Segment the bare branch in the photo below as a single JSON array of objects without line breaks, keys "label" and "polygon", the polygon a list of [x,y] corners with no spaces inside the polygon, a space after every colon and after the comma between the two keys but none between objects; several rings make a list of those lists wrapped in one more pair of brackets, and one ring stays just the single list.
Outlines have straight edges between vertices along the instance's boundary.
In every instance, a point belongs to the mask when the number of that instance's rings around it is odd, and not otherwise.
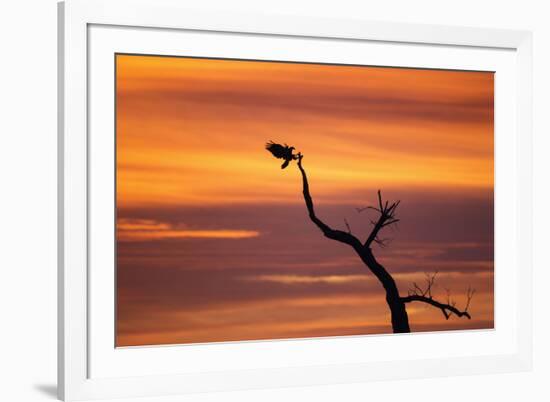
[{"label": "bare branch", "polygon": [[468,287],[467,292],[467,300],[465,308],[466,312],[467,311],[470,305],[472,299],[475,292],[475,289],[473,289],[470,287]]},{"label": "bare branch", "polygon": [[297,156],[298,161],[297,164],[302,176],[303,186],[303,194],[310,219],[323,233],[326,237],[349,245],[356,249],[361,248],[361,242],[354,236],[351,233],[333,229],[316,216],[312,198],[310,194],[307,176],[302,164],[303,155],[299,152]]},{"label": "bare branch", "polygon": [[381,248],[385,248],[386,247],[390,244],[392,239],[388,238],[382,238],[376,237],[373,241],[381,247]]},{"label": "bare branch", "polygon": [[452,314],[454,314],[460,317],[464,316],[471,320],[471,317],[467,310],[461,311],[456,308],[454,304],[452,305],[439,302],[432,298],[420,295],[408,295],[410,296],[400,298],[403,303],[408,303],[414,301],[418,301],[426,303],[431,305],[440,309],[444,315],[446,319],[449,319]]},{"label": "bare branch", "polygon": [[400,201],[395,202],[390,204],[389,201],[383,201],[380,189],[377,193],[378,199],[378,208],[370,206],[364,207],[366,208],[357,209],[358,213],[368,209],[376,210],[379,214],[377,221],[371,221],[373,228],[363,246],[369,248],[373,242],[384,248],[387,244],[387,239],[380,239],[378,236],[382,228],[395,224],[400,221],[395,217],[395,213]]},{"label": "bare branch", "polygon": [[468,311],[475,290],[468,288],[467,295],[467,302],[465,307],[462,311],[456,308],[456,302],[451,299],[451,294],[450,290],[446,288],[447,302],[443,303],[435,300],[432,294],[432,290],[434,286],[436,277],[438,272],[437,271],[433,274],[426,274],[426,286],[423,290],[416,282],[413,282],[413,288],[409,289],[407,297],[402,297],[400,298],[403,303],[408,303],[414,301],[424,302],[433,306],[441,310],[446,319],[449,319],[452,314],[454,314],[459,317],[465,316],[469,319],[472,319]]},{"label": "bare branch", "polygon": [[380,213],[382,212],[378,208],[371,206],[365,206],[367,207],[357,208],[356,207],[356,211],[359,213],[360,213],[366,210],[371,209],[376,211]]},{"label": "bare branch", "polygon": [[394,219],[390,220],[382,225],[382,227],[388,226],[398,222],[401,220],[398,219]]}]

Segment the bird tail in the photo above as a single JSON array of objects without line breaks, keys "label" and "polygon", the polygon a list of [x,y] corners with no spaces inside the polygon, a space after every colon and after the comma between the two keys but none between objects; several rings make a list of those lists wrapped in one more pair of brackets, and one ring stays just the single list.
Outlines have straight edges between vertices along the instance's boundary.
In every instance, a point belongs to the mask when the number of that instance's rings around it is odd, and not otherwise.
[{"label": "bird tail", "polygon": [[281,165],[281,169],[285,169],[289,164],[290,160],[288,159]]}]

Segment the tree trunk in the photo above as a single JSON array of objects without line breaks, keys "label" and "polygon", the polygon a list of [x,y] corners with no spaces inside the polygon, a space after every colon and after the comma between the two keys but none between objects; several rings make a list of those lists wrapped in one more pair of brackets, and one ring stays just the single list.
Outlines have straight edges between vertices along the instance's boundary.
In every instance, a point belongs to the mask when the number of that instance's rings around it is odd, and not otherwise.
[{"label": "tree trunk", "polygon": [[391,275],[386,270],[375,258],[370,248],[362,247],[356,250],[363,261],[384,287],[386,294],[386,301],[390,309],[392,326],[394,333],[409,333],[410,331],[408,316],[406,309],[405,304],[400,297],[395,281]]},{"label": "tree trunk", "polygon": [[396,333],[409,333],[410,331],[408,316],[404,303],[400,300],[399,296],[396,297],[388,292],[386,292],[386,300],[390,308],[391,312],[391,317],[393,332]]}]

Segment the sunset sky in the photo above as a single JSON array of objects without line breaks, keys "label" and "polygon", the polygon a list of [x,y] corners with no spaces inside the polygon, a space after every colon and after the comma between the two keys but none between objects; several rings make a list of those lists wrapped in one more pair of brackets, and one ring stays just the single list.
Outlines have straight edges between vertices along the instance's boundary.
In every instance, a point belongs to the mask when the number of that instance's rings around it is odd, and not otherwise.
[{"label": "sunset sky", "polygon": [[302,195],[301,178],[294,162],[286,169],[263,148],[267,140],[293,145],[302,153],[318,215],[334,228],[346,229],[345,219],[359,239],[368,237],[372,216],[355,208],[375,204],[377,189],[389,200],[401,200],[398,226],[382,233],[393,240],[384,250],[374,245],[374,253],[396,280],[403,296],[414,281],[421,283],[427,273],[439,272],[434,294],[445,302],[447,288],[459,307],[464,307],[468,285],[477,289],[470,308],[472,320],[452,316],[447,322],[440,310],[424,304],[407,304],[412,331],[493,327],[493,73],[166,57],[118,55],[116,59],[117,149],[117,346],[391,333],[390,318],[382,287],[348,246],[326,239],[308,218]]}]

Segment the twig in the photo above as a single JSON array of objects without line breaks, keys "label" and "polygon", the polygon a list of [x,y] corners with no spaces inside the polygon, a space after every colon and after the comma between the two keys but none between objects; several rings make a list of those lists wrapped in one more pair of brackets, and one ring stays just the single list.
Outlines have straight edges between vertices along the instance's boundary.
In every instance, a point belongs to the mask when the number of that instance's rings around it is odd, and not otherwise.
[{"label": "twig", "polygon": [[351,234],[351,229],[349,224],[346,218],[344,218],[344,221],[347,228],[348,233]]}]

